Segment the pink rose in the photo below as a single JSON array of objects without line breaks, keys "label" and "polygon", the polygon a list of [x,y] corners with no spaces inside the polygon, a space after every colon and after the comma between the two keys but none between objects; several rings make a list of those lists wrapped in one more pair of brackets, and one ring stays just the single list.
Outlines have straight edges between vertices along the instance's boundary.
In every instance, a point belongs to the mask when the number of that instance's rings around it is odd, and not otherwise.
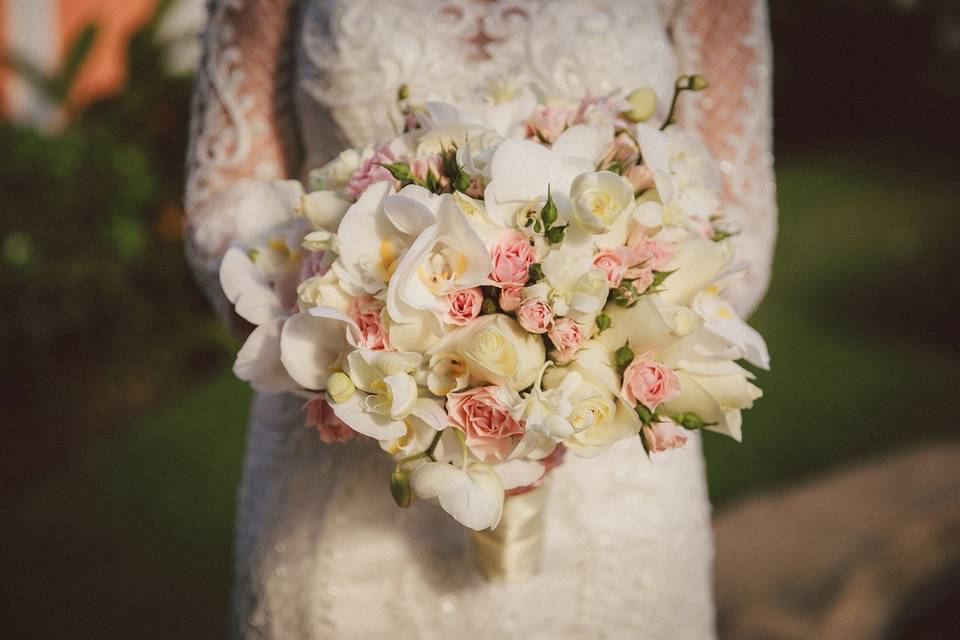
[{"label": "pink rose", "polygon": [[316,428],[319,434],[321,441],[327,444],[336,443],[343,443],[355,438],[357,433],[340,420],[334,413],[324,396],[320,394],[308,401],[305,406],[305,426]]},{"label": "pink rose", "polygon": [[619,286],[624,276],[626,270],[628,258],[632,258],[632,252],[627,257],[622,247],[614,250],[607,250],[599,252],[594,258],[593,263],[593,267],[599,269],[605,273],[609,288],[615,288]]},{"label": "pink rose", "polygon": [[553,312],[547,301],[537,298],[526,298],[520,305],[517,312],[517,318],[520,324],[526,331],[536,334],[541,334],[545,333],[550,329],[553,319]]},{"label": "pink rose", "polygon": [[658,453],[681,447],[686,444],[688,437],[685,429],[670,420],[662,420],[642,427],[640,434],[649,452]]},{"label": "pink rose", "polygon": [[640,228],[631,233],[627,240],[627,246],[633,254],[628,266],[632,267],[638,265],[654,270],[662,270],[674,255],[671,248],[655,241],[644,233]]},{"label": "pink rose", "polygon": [[602,160],[600,165],[601,169],[606,169],[615,164],[619,165],[624,171],[631,167],[636,166],[636,162],[639,156],[639,148],[636,142],[626,133],[620,133],[613,141],[610,147]]},{"label": "pink rose", "polygon": [[391,182],[395,188],[399,188],[400,184],[387,169],[380,165],[384,163],[395,163],[397,159],[387,145],[383,145],[377,149],[373,156],[364,161],[361,166],[350,179],[346,186],[347,191],[356,199],[371,185],[378,182]]},{"label": "pink rose", "polygon": [[548,334],[548,335],[556,350],[552,355],[557,362],[563,363],[571,361],[582,344],[583,340],[582,330],[578,324],[569,318],[562,318],[555,321]]},{"label": "pink rose", "polygon": [[434,155],[426,157],[414,159],[410,164],[411,172],[417,179],[425,183],[427,182],[429,173],[432,172],[434,177],[442,189],[449,186],[450,180],[443,173],[442,161],[440,155]]},{"label": "pink rose", "polygon": [[447,394],[447,410],[451,424],[465,434],[467,444],[476,456],[485,462],[498,462],[506,459],[524,434],[524,425],[511,417],[507,407],[500,402],[495,395],[498,389],[495,385],[474,388],[461,392]]},{"label": "pink rose", "polygon": [[499,304],[502,310],[506,312],[511,312],[518,309],[523,299],[523,287],[510,285],[502,287],[499,299]]},{"label": "pink rose", "polygon": [[680,392],[680,386],[678,378],[672,369],[652,359],[652,353],[648,352],[635,357],[623,373],[623,379],[621,394],[624,401],[632,407],[641,404],[651,411],[655,411],[660,404],[676,397]]},{"label": "pink rose", "polygon": [[465,325],[471,320],[477,317],[480,313],[483,301],[483,295],[479,287],[469,288],[448,295],[449,308],[444,317],[448,323],[461,326]]},{"label": "pink rose", "polygon": [[654,276],[652,269],[645,267],[635,267],[627,270],[627,275],[631,278],[633,286],[638,293],[642,294],[648,289],[653,282]]},{"label": "pink rose", "polygon": [[623,174],[631,184],[636,194],[651,188],[655,185],[654,176],[648,167],[645,164],[637,165],[636,164],[629,167]]},{"label": "pink rose", "polygon": [[537,259],[536,252],[527,239],[521,233],[511,232],[501,237],[490,249],[492,264],[490,276],[493,281],[503,285],[523,286],[528,278],[528,269]]},{"label": "pink rose", "polygon": [[526,134],[528,138],[539,140],[547,144],[553,144],[569,125],[571,116],[567,110],[553,107],[543,106],[537,108],[531,117],[525,122]]},{"label": "pink rose", "polygon": [[381,314],[383,309],[383,303],[369,295],[366,295],[351,299],[347,313],[359,327],[361,337],[358,346],[375,351],[384,350],[389,350],[388,337],[383,327]]}]

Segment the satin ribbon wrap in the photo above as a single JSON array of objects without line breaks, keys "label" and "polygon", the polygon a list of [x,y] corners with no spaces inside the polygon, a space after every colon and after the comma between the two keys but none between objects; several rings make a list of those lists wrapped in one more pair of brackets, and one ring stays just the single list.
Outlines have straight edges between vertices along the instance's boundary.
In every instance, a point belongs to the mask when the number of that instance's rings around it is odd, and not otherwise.
[{"label": "satin ribbon wrap", "polygon": [[549,482],[545,482],[540,486],[519,495],[510,496],[505,499],[501,520],[496,529],[471,532],[471,549],[475,565],[481,574],[490,582],[515,582],[527,579],[539,572],[543,553],[546,510],[549,492]]}]

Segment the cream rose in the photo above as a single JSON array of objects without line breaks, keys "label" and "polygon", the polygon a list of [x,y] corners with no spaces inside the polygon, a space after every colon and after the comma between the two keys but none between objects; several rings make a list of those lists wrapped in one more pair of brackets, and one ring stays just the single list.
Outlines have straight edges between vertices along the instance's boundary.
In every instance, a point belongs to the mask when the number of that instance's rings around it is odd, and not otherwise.
[{"label": "cream rose", "polygon": [[604,233],[617,221],[621,214],[633,207],[633,189],[629,182],[613,172],[602,171],[580,174],[572,183],[570,189],[570,198],[573,204],[574,223],[593,235]]},{"label": "cream rose", "polygon": [[501,313],[487,316],[482,316],[469,325],[451,332],[431,350],[431,354],[456,352],[462,357],[470,372],[471,379],[479,383],[505,385],[515,390],[520,390],[532,384],[545,360],[545,350],[543,342],[539,336],[528,333],[513,319]]},{"label": "cream rose", "polygon": [[550,367],[545,373],[543,379],[544,390],[558,388],[569,375],[578,374],[579,379],[568,399],[574,407],[567,418],[574,430],[574,434],[564,440],[564,445],[576,455],[582,457],[592,457],[605,450],[615,442],[636,435],[637,431],[634,420],[624,418],[618,411],[627,411],[622,403],[618,406],[613,396],[603,383],[581,368],[576,370],[572,367]]}]

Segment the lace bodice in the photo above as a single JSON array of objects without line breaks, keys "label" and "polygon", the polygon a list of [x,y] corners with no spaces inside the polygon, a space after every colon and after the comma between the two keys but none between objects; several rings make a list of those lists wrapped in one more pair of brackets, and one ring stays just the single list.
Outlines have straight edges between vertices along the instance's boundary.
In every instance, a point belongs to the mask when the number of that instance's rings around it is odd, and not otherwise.
[{"label": "lace bodice", "polygon": [[[509,76],[562,98],[650,85],[666,103],[676,74],[702,72],[712,84],[703,94],[685,96],[681,117],[721,161],[726,194],[742,230],[735,240],[739,256],[750,264],[746,279],[726,292],[743,313],[755,308],[768,283],[776,222],[771,153],[770,55],[765,4],[760,0],[526,0],[214,0],[193,110],[187,197],[189,258],[212,299],[222,301],[216,274],[219,258],[234,234],[232,212],[245,180],[298,176],[350,145],[367,143],[397,128],[396,89],[407,83],[415,99],[438,97],[455,101],[482,85]],[[248,637],[381,637],[391,630],[394,637],[611,637],[698,638],[712,636],[710,520],[698,437],[684,449],[647,463],[637,443],[624,443],[596,461],[570,460],[555,472],[544,573],[528,583],[507,587],[483,584],[462,559],[465,534],[425,507],[402,513],[390,504],[381,457],[361,446],[323,447],[302,426],[299,402],[288,397],[258,395],[253,411],[238,512],[236,630]]]}]

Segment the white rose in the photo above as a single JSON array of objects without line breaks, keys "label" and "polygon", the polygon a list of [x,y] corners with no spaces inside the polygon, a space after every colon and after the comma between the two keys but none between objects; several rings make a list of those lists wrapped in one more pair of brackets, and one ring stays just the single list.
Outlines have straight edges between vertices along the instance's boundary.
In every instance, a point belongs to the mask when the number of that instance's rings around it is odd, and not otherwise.
[{"label": "white rose", "polygon": [[470,372],[471,377],[480,383],[506,385],[515,390],[520,390],[533,384],[545,360],[545,348],[541,337],[525,332],[514,319],[501,313],[482,317],[468,325],[453,331],[431,350],[431,354],[455,351],[462,357]]},{"label": "white rose", "polygon": [[546,372],[543,379],[544,388],[559,388],[572,376],[576,376],[577,383],[569,394],[569,400],[573,407],[567,418],[574,430],[573,434],[564,441],[565,446],[580,457],[593,457],[610,447],[614,442],[637,435],[636,421],[621,413],[628,410],[623,403],[617,403],[610,392],[600,380],[594,378],[588,371],[574,367],[553,367]]},{"label": "white rose", "polygon": [[341,153],[334,159],[322,167],[312,170],[309,175],[309,182],[312,190],[336,190],[345,186],[351,177],[359,168],[363,160],[360,152],[355,149],[347,149]]},{"label": "white rose", "polygon": [[573,204],[573,222],[589,233],[596,234],[604,233],[617,222],[621,215],[632,207],[634,194],[632,188],[627,180],[613,172],[603,171],[580,174],[574,179],[570,187],[570,198]]},{"label": "white rose", "polygon": [[349,307],[350,297],[340,286],[337,278],[331,270],[324,274],[311,277],[300,283],[297,288],[297,295],[300,308],[304,311],[312,307],[321,306],[331,307],[345,313]]},{"label": "white rose", "polygon": [[328,231],[335,231],[346,212],[351,206],[351,202],[338,196],[334,191],[326,190],[319,190],[301,196],[300,205],[298,211],[310,222],[315,229],[324,229]]}]

